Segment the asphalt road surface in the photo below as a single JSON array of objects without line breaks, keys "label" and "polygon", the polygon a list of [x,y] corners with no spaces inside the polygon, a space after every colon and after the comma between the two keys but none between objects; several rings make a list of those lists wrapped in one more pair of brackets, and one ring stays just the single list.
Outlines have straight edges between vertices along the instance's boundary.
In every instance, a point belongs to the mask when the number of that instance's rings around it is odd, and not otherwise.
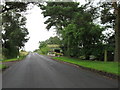
[{"label": "asphalt road surface", "polygon": [[25,60],[20,61],[13,65],[5,71],[3,73],[3,85],[2,83],[3,88],[116,88],[118,87],[118,83],[117,80],[115,80],[109,79],[94,73],[89,71],[84,70],[68,64],[62,63],[52,60],[49,58],[45,56],[40,55],[36,53],[30,53],[25,59]]}]

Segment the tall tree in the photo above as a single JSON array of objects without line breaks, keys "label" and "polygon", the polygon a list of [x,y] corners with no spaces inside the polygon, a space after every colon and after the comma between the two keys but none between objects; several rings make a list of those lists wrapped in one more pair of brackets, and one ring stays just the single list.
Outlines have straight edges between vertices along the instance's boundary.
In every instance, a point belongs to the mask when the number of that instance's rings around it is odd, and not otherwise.
[{"label": "tall tree", "polygon": [[15,10],[17,12],[21,12],[25,11],[28,3],[22,2],[5,2],[5,5],[2,5],[2,8],[0,13],[2,13],[7,12],[11,10]]},{"label": "tall tree", "polygon": [[[115,31],[115,48],[114,61],[120,61],[120,2],[119,1],[116,1],[112,2],[102,3],[101,8],[102,6],[101,16],[102,24],[107,24],[107,27],[110,28],[114,29]],[[108,25],[109,22],[109,27]]]},{"label": "tall tree", "polygon": [[120,63],[120,1],[119,3],[115,2],[113,2],[114,11],[116,16],[115,25],[115,57],[114,55],[115,58],[114,59],[115,61],[119,61]]},{"label": "tall tree", "polygon": [[[59,31],[59,35],[60,33],[63,40],[63,47],[66,54],[66,55],[71,56],[73,56],[78,57],[80,52],[80,46],[84,46],[84,50],[82,50],[86,52],[84,54],[84,55],[88,56],[92,53],[88,51],[90,50],[89,49],[90,45],[94,46],[92,44],[93,42],[95,46],[96,41],[98,44],[101,35],[102,29],[98,26],[93,23],[93,19],[94,20],[99,17],[98,16],[96,12],[97,12],[97,8],[90,5],[90,3],[88,3],[79,7],[79,3],[73,2],[66,2],[68,3],[61,2],[63,3],[57,2],[58,3],[53,2],[51,3],[47,3],[47,5],[45,5],[41,6],[42,11],[43,9],[43,14],[45,17],[49,16],[49,17],[45,23],[48,24],[47,28],[49,29],[53,26],[54,26],[59,29],[56,30]],[[95,34],[98,33],[99,33],[97,39],[94,38],[96,38]],[[85,48],[86,49],[88,50],[85,51]],[[59,27],[61,28],[58,28]]]},{"label": "tall tree", "polygon": [[48,18],[45,22],[46,25],[47,23],[47,27],[45,27],[49,30],[52,26],[55,26],[56,29],[59,34],[63,28],[69,24],[72,19],[72,17],[73,19],[75,14],[78,10],[78,7],[79,3],[73,2],[64,2],[66,3],[62,2],[47,2],[47,5],[40,5],[40,8],[44,11],[42,12],[44,16],[44,17],[48,17]]},{"label": "tall tree", "polygon": [[[26,37],[28,34],[27,28],[26,30],[25,25],[26,18],[22,15],[21,11],[22,12],[26,9],[23,3],[6,2],[4,8],[3,6],[2,19],[2,29],[3,27],[2,34],[2,40],[3,54],[5,57],[6,58],[12,58],[17,56],[18,54],[19,56],[19,49],[24,46],[24,43],[27,42],[28,38]],[[18,6],[17,6],[16,5],[20,5]],[[17,7],[15,8],[15,6]]]}]

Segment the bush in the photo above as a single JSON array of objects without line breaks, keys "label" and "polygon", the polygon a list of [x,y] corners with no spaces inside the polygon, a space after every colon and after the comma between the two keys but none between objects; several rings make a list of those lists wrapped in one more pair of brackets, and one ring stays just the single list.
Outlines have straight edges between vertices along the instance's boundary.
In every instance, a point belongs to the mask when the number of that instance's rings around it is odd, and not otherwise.
[{"label": "bush", "polygon": [[47,47],[43,47],[37,51],[39,54],[47,55],[50,49],[50,48],[46,46]]},{"label": "bush", "polygon": [[80,56],[79,58],[83,60],[85,59],[85,56]]}]

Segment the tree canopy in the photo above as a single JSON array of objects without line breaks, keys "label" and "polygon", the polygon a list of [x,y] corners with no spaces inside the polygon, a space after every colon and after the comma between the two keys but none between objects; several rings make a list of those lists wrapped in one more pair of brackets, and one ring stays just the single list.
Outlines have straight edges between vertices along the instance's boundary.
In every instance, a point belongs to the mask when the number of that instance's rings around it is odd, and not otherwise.
[{"label": "tree canopy", "polygon": [[25,26],[26,20],[26,18],[22,15],[21,11],[22,12],[26,10],[26,6],[28,6],[24,3],[16,2],[6,2],[4,6],[3,5],[2,14],[2,30],[3,28],[2,33],[2,40],[3,56],[6,58],[13,58],[17,56],[18,54],[19,56],[19,49],[23,47],[24,47],[25,42],[27,42],[28,38],[26,37],[28,34],[28,32]]},{"label": "tree canopy", "polygon": [[[62,40],[61,48],[63,49],[65,55],[69,56],[78,57],[82,55],[86,57],[86,59],[89,59],[90,55],[94,55],[95,56],[99,59],[102,59],[104,51],[109,44],[111,39],[109,38],[112,36],[107,37],[103,34],[103,30],[104,31],[108,28],[113,28],[115,25],[116,16],[115,13],[114,15],[115,11],[111,9],[113,9],[113,4],[111,3],[102,3],[98,6],[94,6],[89,2],[84,5],[79,5],[79,3],[75,2],[47,2],[47,4],[43,5],[45,4],[40,5],[40,8],[44,11],[42,12],[44,16],[44,17],[48,17],[46,21],[45,20],[45,24],[47,24],[47,27],[45,27],[49,30],[53,25],[58,33],[58,34]],[[115,45],[111,45],[108,50],[112,53],[114,52],[114,46]],[[103,23],[104,25],[105,26],[101,26],[99,22],[99,24],[94,21],[100,20],[102,25]],[[116,6],[119,7],[119,4]],[[114,5],[116,5],[115,2]],[[111,48],[113,48],[113,49],[110,49]],[[109,25],[108,23],[109,21]]]}]

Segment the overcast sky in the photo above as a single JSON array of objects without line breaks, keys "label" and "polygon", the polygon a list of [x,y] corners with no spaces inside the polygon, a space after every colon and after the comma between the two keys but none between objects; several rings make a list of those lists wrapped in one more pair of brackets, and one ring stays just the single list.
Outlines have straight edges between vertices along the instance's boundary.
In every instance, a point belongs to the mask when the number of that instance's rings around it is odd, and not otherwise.
[{"label": "overcast sky", "polygon": [[46,30],[46,25],[44,23],[45,20],[42,14],[40,13],[42,12],[39,7],[35,6],[32,6],[34,7],[30,10],[27,10],[27,14],[28,13],[26,16],[27,20],[26,25],[27,30],[28,28],[29,35],[27,35],[31,38],[29,40],[25,45],[25,50],[28,51],[32,51],[38,48],[39,46],[39,41],[43,41],[47,39],[52,36],[55,36],[56,35],[55,30],[52,29],[49,31]]}]

